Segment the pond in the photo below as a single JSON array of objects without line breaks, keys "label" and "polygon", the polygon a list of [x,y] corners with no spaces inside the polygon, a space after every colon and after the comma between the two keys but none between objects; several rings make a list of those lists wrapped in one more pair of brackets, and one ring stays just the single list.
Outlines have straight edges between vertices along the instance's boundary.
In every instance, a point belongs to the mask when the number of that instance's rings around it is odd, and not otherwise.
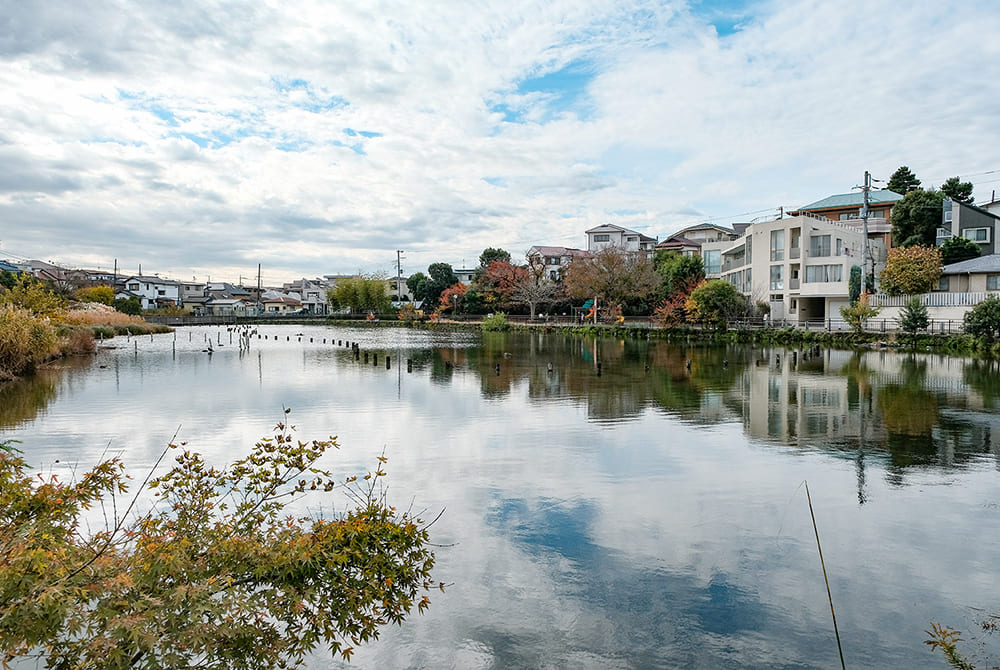
[{"label": "pond", "polygon": [[[997,612],[996,566],[1000,557],[1000,459],[992,431],[1000,425],[1000,376],[996,364],[920,353],[686,346],[662,342],[583,338],[556,334],[456,334],[403,329],[261,326],[245,352],[225,327],[182,328],[172,334],[113,340],[92,359],[71,359],[28,380],[0,386],[0,439],[19,439],[29,461],[45,473],[89,465],[107,455],[120,453],[133,473],[144,474],[175,435],[217,465],[242,455],[290,409],[301,440],[337,435],[340,447],[326,463],[343,475],[367,472],[383,452],[388,458],[390,503],[442,516],[431,529],[438,559],[433,577],[451,586],[431,595],[431,608],[356,651],[350,666],[317,654],[311,668],[829,668],[841,665],[803,481],[808,481],[847,667],[946,667],[923,642],[931,620],[959,628],[980,663],[1000,661],[996,640],[977,629],[983,611]],[[346,343],[378,357],[378,363],[355,359]],[[309,504],[334,508],[343,501],[317,498]]]}]

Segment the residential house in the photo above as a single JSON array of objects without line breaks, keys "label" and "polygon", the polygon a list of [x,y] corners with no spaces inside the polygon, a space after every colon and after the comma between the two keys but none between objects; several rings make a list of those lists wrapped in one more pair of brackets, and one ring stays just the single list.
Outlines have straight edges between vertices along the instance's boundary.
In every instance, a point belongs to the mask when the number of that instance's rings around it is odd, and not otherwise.
[{"label": "residential house", "polygon": [[939,246],[952,236],[963,237],[976,243],[980,249],[981,256],[996,254],[1000,251],[1000,247],[997,243],[998,223],[1000,223],[1000,216],[983,208],[953,200],[946,197],[943,202],[942,209],[942,225],[938,228],[936,241]]},{"label": "residential house", "polygon": [[590,252],[579,249],[556,246],[531,246],[526,255],[530,264],[540,263],[543,268],[544,276],[553,281],[561,281],[563,274],[572,261],[577,258],[591,256]]},{"label": "residential house", "polygon": [[303,278],[302,279],[287,283],[283,287],[286,292],[293,292],[299,296],[303,307],[311,314],[328,314],[328,304],[326,293],[328,287],[327,283],[320,279],[310,280]]},{"label": "residential house", "polygon": [[114,287],[116,277],[113,271],[104,270],[82,269],[71,269],[64,272],[65,279],[68,285],[75,289],[86,288],[105,285]]},{"label": "residential house", "polygon": [[197,305],[197,313],[216,316],[241,316],[252,315],[256,310],[253,304],[239,298],[212,298],[210,297],[193,304]]},{"label": "residential house", "polygon": [[[859,228],[863,228],[862,213],[864,201],[864,194],[860,190],[849,193],[834,195],[789,212],[793,216],[802,215],[823,218],[834,221],[849,222],[856,222]],[[870,240],[879,240],[887,250],[891,246],[891,214],[894,204],[903,199],[903,195],[887,190],[871,190],[869,194],[868,216],[867,227]]]},{"label": "residential house", "polygon": [[480,270],[477,268],[456,268],[452,270],[458,278],[459,282],[467,286],[471,285]]},{"label": "residential house", "polygon": [[271,292],[264,294],[261,301],[263,306],[264,312],[269,315],[278,315],[291,313],[302,309],[302,303],[299,298],[288,295],[275,295]]},{"label": "residential house", "polygon": [[657,242],[656,238],[609,223],[601,225],[586,231],[588,241],[587,250],[592,253],[607,247],[615,247],[630,251],[637,252],[641,251],[651,255]]},{"label": "residential house", "polygon": [[179,286],[180,300],[182,304],[186,304],[193,300],[200,299],[206,297],[206,292],[207,284],[193,280],[191,281],[183,281],[179,282]]},{"label": "residential house", "polygon": [[[928,308],[928,317],[935,322],[937,328],[943,331],[958,330],[967,312],[989,296],[1000,296],[1000,254],[991,254],[944,266],[937,286],[934,291],[918,296],[922,304]],[[880,294],[872,297],[872,304],[881,308],[879,318],[891,321],[898,320],[903,309],[912,296],[888,296]]]},{"label": "residential house", "polygon": [[4,272],[8,272],[15,275],[19,275],[24,271],[19,267],[7,261],[0,260],[0,271]]},{"label": "residential house", "polygon": [[702,243],[691,240],[678,234],[675,234],[660,242],[655,246],[655,250],[672,251],[685,256],[700,256]]},{"label": "residential house", "polygon": [[139,298],[143,309],[152,309],[165,306],[176,305],[180,304],[180,283],[174,280],[165,279],[155,276],[148,276],[134,275],[125,278],[122,283],[123,288],[116,293],[116,298],[128,298],[134,296]]},{"label": "residential house", "polygon": [[732,228],[707,222],[689,226],[673,234],[679,236],[699,244],[709,242],[733,240],[739,237],[750,224],[735,224]]},{"label": "residential house", "polygon": [[[802,215],[751,224],[740,238],[730,241],[703,244],[702,251],[718,251],[721,259],[719,272],[708,274],[728,281],[754,302],[765,302],[769,305],[771,319],[786,319],[802,322],[839,318],[839,308],[849,304],[849,279],[852,266],[861,266],[864,243],[864,234],[855,224]],[[886,250],[880,241],[872,241],[873,256],[884,259]]]}]

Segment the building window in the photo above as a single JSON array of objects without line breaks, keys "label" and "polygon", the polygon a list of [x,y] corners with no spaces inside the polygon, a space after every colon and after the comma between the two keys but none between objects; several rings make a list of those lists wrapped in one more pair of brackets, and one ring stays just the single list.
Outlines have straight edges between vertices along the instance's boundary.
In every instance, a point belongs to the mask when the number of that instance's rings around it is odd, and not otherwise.
[{"label": "building window", "polygon": [[638,237],[636,236],[629,236],[625,239],[629,242],[636,242],[638,241]]},{"label": "building window", "polygon": [[610,234],[594,234],[594,242],[610,242]]},{"label": "building window", "polygon": [[158,293],[159,296],[165,296],[166,292],[165,289],[158,289],[157,293]]},{"label": "building window", "polygon": [[771,294],[770,297],[770,302],[774,303],[777,302],[782,302],[783,300],[783,294]]},{"label": "building window", "polygon": [[831,254],[831,235],[817,235],[810,237],[810,255],[814,257],[829,257]]},{"label": "building window", "polygon": [[771,232],[770,237],[771,261],[779,261],[784,260],[784,230],[775,230]]},{"label": "building window", "polygon": [[140,286],[139,283],[132,283],[128,285],[128,290],[133,291],[138,291]]},{"label": "building window", "polygon": [[963,237],[972,241],[979,243],[988,243],[990,240],[990,228],[968,228],[963,231]]},{"label": "building window", "polygon": [[548,257],[546,260],[546,264],[551,265],[560,265],[560,257]]},{"label": "building window", "polygon": [[706,274],[718,274],[721,270],[721,250],[706,250],[703,257]]},{"label": "building window", "polygon": [[770,268],[770,290],[784,290],[783,281],[783,266],[779,265],[772,265]]},{"label": "building window", "polygon": [[1000,274],[987,274],[986,286],[987,290],[995,291],[1000,289]]},{"label": "building window", "polygon": [[948,291],[950,285],[949,276],[941,276],[938,281],[937,285],[934,290],[939,291]]},{"label": "building window", "polygon": [[791,299],[790,302],[790,306],[789,308],[790,312],[796,312],[797,310],[797,299]]},{"label": "building window", "polygon": [[815,266],[806,266],[805,283],[817,283],[838,282],[842,281],[842,275],[843,265],[815,265]]},{"label": "building window", "polygon": [[844,247],[842,239],[838,238],[836,240],[836,256],[841,256],[845,255],[844,252]]}]

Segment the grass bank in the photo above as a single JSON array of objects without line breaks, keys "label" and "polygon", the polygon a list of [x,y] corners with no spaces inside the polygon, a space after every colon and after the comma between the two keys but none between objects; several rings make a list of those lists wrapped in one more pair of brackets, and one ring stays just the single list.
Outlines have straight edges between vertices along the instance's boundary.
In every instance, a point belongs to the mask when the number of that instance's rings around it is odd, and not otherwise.
[{"label": "grass bank", "polygon": [[120,335],[136,335],[171,331],[167,326],[147,323],[140,318],[127,315],[112,310],[96,309],[55,310],[43,315],[18,305],[4,304],[0,306],[0,380],[9,380],[32,373],[38,365],[63,356],[87,354],[95,352],[97,339],[108,339]]}]

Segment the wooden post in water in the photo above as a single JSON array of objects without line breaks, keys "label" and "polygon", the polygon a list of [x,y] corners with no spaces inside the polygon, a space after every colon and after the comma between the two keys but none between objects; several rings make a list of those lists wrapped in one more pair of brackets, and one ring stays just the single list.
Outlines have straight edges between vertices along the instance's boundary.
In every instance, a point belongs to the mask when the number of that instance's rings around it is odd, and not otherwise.
[{"label": "wooden post in water", "polygon": [[412,364],[412,359],[407,359],[407,371],[408,373],[412,373],[413,363]]},{"label": "wooden post in water", "polygon": [[602,374],[602,362],[597,362],[597,376],[601,376]]},{"label": "wooden post in water", "polygon": [[373,365],[377,366],[378,362],[378,355],[377,353],[373,353]]},{"label": "wooden post in water", "polygon": [[385,361],[386,359],[386,368],[387,370],[391,369],[390,358],[391,357],[387,355]]}]

